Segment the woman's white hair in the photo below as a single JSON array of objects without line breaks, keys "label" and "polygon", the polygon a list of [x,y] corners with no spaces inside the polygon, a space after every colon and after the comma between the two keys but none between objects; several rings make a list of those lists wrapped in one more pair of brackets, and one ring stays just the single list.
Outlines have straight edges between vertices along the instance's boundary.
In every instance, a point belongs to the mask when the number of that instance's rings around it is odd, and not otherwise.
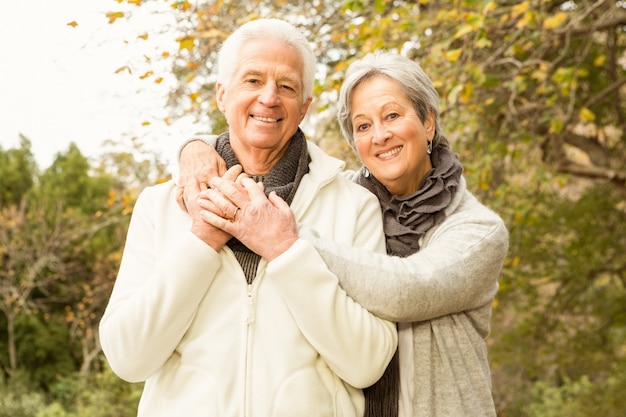
[{"label": "woman's white hair", "polygon": [[432,82],[418,63],[396,53],[385,51],[379,51],[365,55],[365,57],[352,63],[347,70],[345,78],[340,90],[338,109],[338,121],[344,137],[354,149],[354,134],[351,116],[352,94],[358,85],[376,76],[385,76],[399,83],[403,88],[407,98],[412,104],[420,120],[424,123],[429,114],[433,114],[435,122],[435,134],[433,140],[433,147],[441,146],[449,147],[448,141],[443,134],[439,117],[439,96]]},{"label": "woman's white hair", "polygon": [[233,32],[224,42],[220,49],[218,57],[218,68],[217,81],[226,87],[231,80],[237,66],[242,47],[250,40],[269,40],[279,42],[283,42],[293,48],[301,57],[303,63],[302,74],[303,99],[305,100],[312,96],[315,75],[316,59],[310,44],[302,32],[288,22],[278,19],[258,19],[246,23]]}]

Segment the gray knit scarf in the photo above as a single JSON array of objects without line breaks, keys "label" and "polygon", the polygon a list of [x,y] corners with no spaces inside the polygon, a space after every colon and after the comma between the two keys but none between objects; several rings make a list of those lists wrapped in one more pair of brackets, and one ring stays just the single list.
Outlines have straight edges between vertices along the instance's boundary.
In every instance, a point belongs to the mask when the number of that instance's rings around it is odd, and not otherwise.
[{"label": "gray knit scarf", "polygon": [[[308,153],[305,136],[299,128],[291,139],[286,152],[268,174],[262,177],[251,177],[257,181],[263,181],[266,196],[273,190],[290,205],[303,176],[308,172],[310,159]],[[233,251],[244,272],[248,283],[252,283],[255,277],[260,257],[235,238],[231,238],[227,244]],[[224,160],[228,169],[239,162],[230,145],[229,133],[225,132],[218,137],[215,148],[218,153]]]},{"label": "gray knit scarf", "polygon": [[[436,147],[431,154],[432,170],[428,172],[416,193],[402,197],[394,196],[375,178],[364,167],[360,170],[356,182],[369,190],[379,198],[383,214],[383,222],[388,254],[394,256],[407,257],[420,250],[419,241],[431,228],[441,223],[446,217],[445,210],[452,200],[457,190],[463,169],[457,157],[448,148]],[[381,379],[370,387],[364,390],[366,403],[365,410],[365,417],[396,417],[398,413],[399,387],[399,361],[397,351]]]}]

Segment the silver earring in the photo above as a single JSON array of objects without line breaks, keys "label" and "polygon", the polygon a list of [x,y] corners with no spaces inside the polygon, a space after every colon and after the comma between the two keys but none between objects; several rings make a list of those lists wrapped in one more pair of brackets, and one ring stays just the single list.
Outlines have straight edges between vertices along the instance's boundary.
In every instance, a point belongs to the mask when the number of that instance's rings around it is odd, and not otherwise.
[{"label": "silver earring", "polygon": [[368,178],[370,175],[370,171],[365,167],[364,166],[363,173],[364,177]]},{"label": "silver earring", "polygon": [[432,141],[428,141],[427,144],[427,154],[429,154],[429,156],[432,152]]}]

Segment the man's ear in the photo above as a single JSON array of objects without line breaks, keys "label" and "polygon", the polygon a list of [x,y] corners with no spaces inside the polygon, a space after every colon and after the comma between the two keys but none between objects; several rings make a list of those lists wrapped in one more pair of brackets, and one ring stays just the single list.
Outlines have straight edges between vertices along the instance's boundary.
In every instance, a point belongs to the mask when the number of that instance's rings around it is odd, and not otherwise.
[{"label": "man's ear", "polygon": [[223,84],[217,82],[216,87],[217,91],[216,93],[216,97],[218,108],[222,113],[225,113],[224,97],[225,91]]},{"label": "man's ear", "polygon": [[312,97],[309,97],[303,104],[300,118],[300,122],[302,122],[302,121],[306,115],[307,112],[310,105],[312,101]]}]

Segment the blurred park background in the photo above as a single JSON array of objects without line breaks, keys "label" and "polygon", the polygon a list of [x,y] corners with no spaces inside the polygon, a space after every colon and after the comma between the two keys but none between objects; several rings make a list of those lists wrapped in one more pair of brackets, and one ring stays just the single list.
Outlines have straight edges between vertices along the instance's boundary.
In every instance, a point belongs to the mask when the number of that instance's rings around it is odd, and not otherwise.
[{"label": "blurred park background", "polygon": [[[314,46],[319,64],[314,103],[303,126],[308,138],[355,168],[357,160],[341,137],[335,119],[335,100],[349,62],[379,48],[396,50],[420,62],[440,92],[443,128],[463,163],[470,190],[503,217],[510,232],[510,246],[494,308],[489,344],[494,396],[500,417],[616,417],[626,415],[626,32],[626,2],[613,0],[440,0],[396,1],[378,0],[222,1],[106,0],[111,10],[102,16],[111,25],[131,24],[141,10],[166,15],[171,24],[156,26],[123,39],[124,44],[140,44],[156,38],[170,41],[156,44],[149,52],[113,66],[112,73],[129,74],[149,87],[170,80],[161,123],[192,118],[195,131],[223,132],[226,125],[213,100],[217,46],[242,22],[261,17],[280,17],[302,28]],[[37,162],[30,137],[20,135],[16,146],[0,147],[0,417],[133,417],[142,385],[125,383],[112,374],[100,350],[97,328],[116,276],[134,200],[144,187],[170,179],[172,169],[165,162],[174,155],[163,155],[139,137],[111,136],[97,156],[84,154],[74,141],[43,167]]]}]

